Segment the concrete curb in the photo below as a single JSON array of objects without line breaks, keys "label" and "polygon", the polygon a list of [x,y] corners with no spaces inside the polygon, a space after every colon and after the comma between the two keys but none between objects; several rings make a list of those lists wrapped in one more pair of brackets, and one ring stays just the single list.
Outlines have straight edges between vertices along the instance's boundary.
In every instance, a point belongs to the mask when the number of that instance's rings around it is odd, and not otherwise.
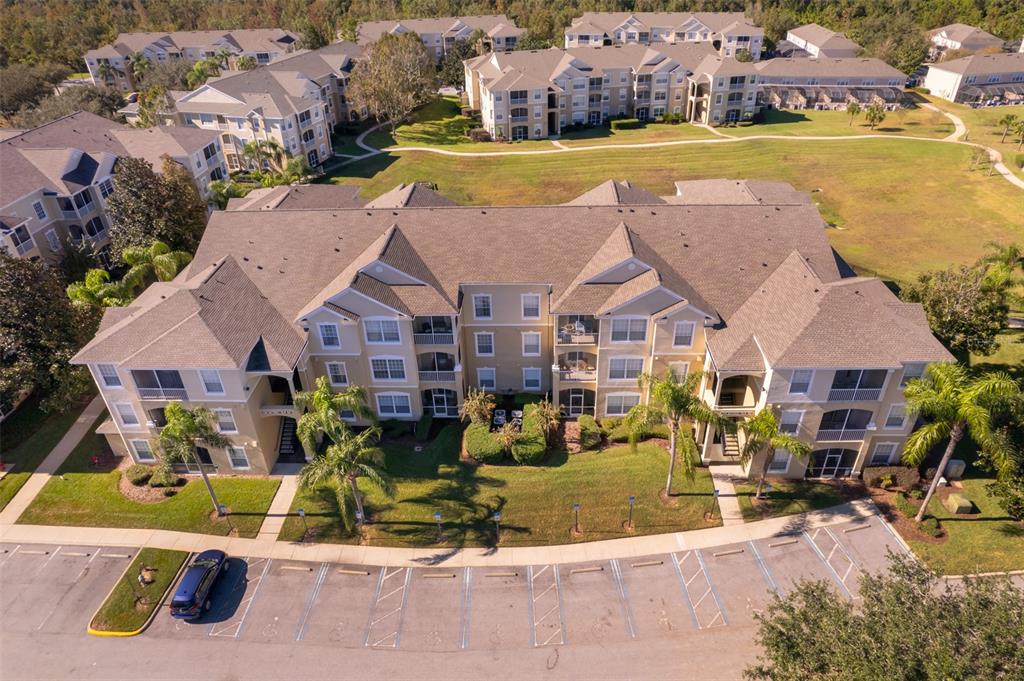
[{"label": "concrete curb", "polygon": [[99,637],[131,637],[142,633],[149,627],[159,612],[169,592],[178,581],[185,570],[194,554],[190,552],[187,556],[161,596],[156,606],[141,627],[133,631],[109,631],[93,629],[91,625],[101,610],[120,583],[120,580],[126,576],[134,561],[130,562],[94,613],[86,630],[88,634]]}]

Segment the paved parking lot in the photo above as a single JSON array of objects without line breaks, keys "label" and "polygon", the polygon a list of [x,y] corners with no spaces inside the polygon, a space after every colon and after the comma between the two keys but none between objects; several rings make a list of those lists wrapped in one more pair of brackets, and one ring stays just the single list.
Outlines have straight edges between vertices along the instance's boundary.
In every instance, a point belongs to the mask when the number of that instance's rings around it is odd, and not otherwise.
[{"label": "paved parking lot", "polygon": [[719,547],[686,550],[640,558],[507,568],[379,567],[236,557],[214,591],[211,610],[195,623],[176,622],[161,613],[145,635],[163,638],[205,637],[211,639],[436,652],[554,647],[565,645],[606,645],[646,639],[661,639],[754,625],[753,615],[764,608],[772,592],[787,593],[800,578],[829,580],[840,594],[856,599],[857,580],[862,571],[884,569],[886,550],[903,551],[900,544],[878,518],[873,518]]}]

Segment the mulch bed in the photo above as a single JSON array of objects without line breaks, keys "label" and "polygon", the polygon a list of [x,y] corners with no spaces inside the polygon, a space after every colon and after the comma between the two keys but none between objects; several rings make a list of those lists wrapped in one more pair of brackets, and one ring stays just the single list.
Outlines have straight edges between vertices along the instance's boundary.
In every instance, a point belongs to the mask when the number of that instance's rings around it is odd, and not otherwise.
[{"label": "mulch bed", "polygon": [[[948,535],[943,531],[941,536],[935,537],[919,529],[913,518],[905,516],[896,509],[893,498],[904,490],[894,488],[889,490],[871,487],[869,491],[870,496],[885,518],[897,531],[903,538],[930,544],[939,545],[948,541]],[[958,490],[947,488],[939,488],[929,505],[941,503],[947,495]],[[920,502],[911,498],[909,502],[919,507]]]},{"label": "mulch bed", "polygon": [[170,498],[163,490],[170,489],[179,492],[189,481],[181,477],[181,484],[167,488],[153,488],[147,484],[139,486],[134,485],[126,479],[124,472],[133,462],[130,457],[123,457],[117,466],[119,473],[118,489],[122,496],[136,502],[150,504],[162,502]]}]

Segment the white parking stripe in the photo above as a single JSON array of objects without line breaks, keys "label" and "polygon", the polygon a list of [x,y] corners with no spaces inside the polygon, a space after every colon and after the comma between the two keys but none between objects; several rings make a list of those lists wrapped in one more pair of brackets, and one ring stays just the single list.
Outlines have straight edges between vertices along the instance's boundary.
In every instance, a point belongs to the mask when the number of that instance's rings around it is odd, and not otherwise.
[{"label": "white parking stripe", "polygon": [[848,589],[843,580],[826,558],[823,553],[806,531],[802,531],[801,535],[805,541],[811,548],[815,554],[824,564],[830,575],[839,586],[842,592],[851,600],[854,598],[852,592]]},{"label": "white parking stripe", "polygon": [[461,616],[460,630],[460,648],[464,649],[468,647],[469,639],[469,630],[471,611],[472,567],[465,567],[462,586],[460,614]]},{"label": "white parking stripe", "polygon": [[321,566],[300,621],[295,640],[299,641],[303,639],[307,622],[312,611],[329,569],[329,564],[324,561]]},{"label": "white parking stripe", "polygon": [[626,624],[627,632],[631,638],[635,639],[637,635],[633,620],[632,610],[630,605],[626,588],[622,575],[620,566],[617,560],[611,560],[610,563],[615,584],[619,599],[620,605]]}]

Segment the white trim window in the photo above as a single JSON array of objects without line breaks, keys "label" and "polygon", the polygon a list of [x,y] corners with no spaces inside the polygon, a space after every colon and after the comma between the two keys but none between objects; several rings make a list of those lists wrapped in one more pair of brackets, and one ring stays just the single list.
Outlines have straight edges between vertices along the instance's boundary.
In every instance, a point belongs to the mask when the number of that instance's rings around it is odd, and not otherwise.
[{"label": "white trim window", "polygon": [[611,342],[616,343],[646,342],[647,318],[632,318],[620,317],[612,319],[611,330]]},{"label": "white trim window", "polygon": [[522,369],[523,385],[523,390],[540,390],[542,386],[542,373],[540,368],[534,367],[526,367]]},{"label": "white trim window", "polygon": [[119,388],[124,386],[114,364],[97,364],[96,367],[104,387],[109,388]]},{"label": "white trim window", "polygon": [[793,395],[797,394],[804,395],[808,394],[813,380],[814,371],[810,369],[797,369],[792,372],[791,379],[789,385],[789,394]]},{"label": "white trim window", "polygon": [[42,221],[47,219],[47,215],[44,208],[42,203],[39,201],[35,201],[37,202],[33,202],[32,207],[35,213],[38,220]]},{"label": "white trim window", "polygon": [[773,453],[772,457],[767,469],[769,473],[785,473],[788,469],[791,459],[791,454],[788,450],[781,448],[776,448]]},{"label": "white trim window", "polygon": [[324,348],[340,348],[341,346],[339,331],[337,323],[318,323],[318,329],[321,346]]},{"label": "white trim window", "polygon": [[59,238],[55,230],[51,229],[46,231],[45,236],[47,240],[50,250],[55,253],[59,252],[61,250],[61,246]]},{"label": "white trim window", "polygon": [[389,381],[404,380],[406,377],[404,359],[400,357],[375,357],[370,360],[373,379],[376,381]]},{"label": "white trim window", "polygon": [[477,369],[477,383],[480,390],[496,390],[496,368],[482,367]]},{"label": "white trim window", "polygon": [[540,356],[541,352],[541,334],[538,332],[522,332],[522,356],[529,357]]},{"label": "white trim window", "polygon": [[671,362],[669,365],[669,370],[674,376],[677,382],[680,383],[684,382],[688,374],[690,364],[687,362]]},{"label": "white trim window", "polygon": [[891,442],[881,442],[876,444],[872,452],[869,465],[887,465],[891,462],[892,458],[896,451],[897,447],[897,443]]},{"label": "white trim window", "polygon": [[100,192],[102,198],[105,199],[110,196],[113,192],[114,188],[110,177],[103,179],[98,185]]},{"label": "white trim window", "polygon": [[231,410],[224,408],[212,409],[213,415],[217,418],[218,431],[222,433],[237,433],[237,426]]},{"label": "white trim window", "polygon": [[397,344],[401,342],[400,326],[397,320],[391,319],[366,319],[364,323],[365,336],[367,344]]},{"label": "white trim window", "polygon": [[631,408],[638,405],[640,400],[640,395],[636,393],[615,393],[607,395],[606,400],[605,414],[611,416],[622,416],[629,412]]},{"label": "white trim window", "polygon": [[410,416],[412,413],[410,396],[406,393],[380,393],[376,395],[378,413],[381,417]]},{"label": "white trim window", "polygon": [[200,369],[199,373],[206,395],[223,395],[225,392],[222,380],[219,371],[215,369]]},{"label": "white trim window", "polygon": [[899,403],[890,406],[886,419],[884,428],[888,429],[901,429],[905,426],[907,418],[905,404]]},{"label": "white trim window", "polygon": [[680,348],[692,348],[696,326],[693,321],[678,321],[674,323],[673,336],[673,347]]},{"label": "white trim window", "polygon": [[344,362],[327,362],[326,367],[329,379],[332,386],[348,386],[348,379],[346,366]]},{"label": "white trim window", "polygon": [[123,402],[113,404],[122,425],[127,427],[134,426],[138,426],[140,422],[132,404]]},{"label": "white trim window", "polygon": [[643,358],[623,357],[617,357],[609,359],[609,371],[608,376],[609,380],[622,380],[637,379],[642,372],[644,362]]},{"label": "white trim window", "polygon": [[129,445],[136,461],[142,463],[151,463],[156,461],[156,457],[148,440],[142,439],[129,440]]},{"label": "white trim window", "polygon": [[797,410],[784,410],[780,412],[779,423],[779,431],[788,434],[795,435],[798,431],[805,411]]},{"label": "white trim window", "polygon": [[541,295],[533,293],[521,294],[521,299],[522,319],[527,320],[536,320],[540,318]]},{"label": "white trim window", "polygon": [[494,356],[494,334],[490,332],[474,332],[476,356],[483,357]]},{"label": "white trim window", "polygon": [[905,387],[910,380],[915,379],[919,379],[923,377],[926,366],[924,363],[906,363],[904,368],[900,383],[900,387]]},{"label": "white trim window", "polygon": [[472,296],[474,319],[479,320],[488,320],[492,319],[492,300],[490,294],[475,294]]},{"label": "white trim window", "polygon": [[245,449],[243,446],[230,445],[224,448],[227,455],[232,469],[239,470],[246,470],[250,469],[251,465]]}]

